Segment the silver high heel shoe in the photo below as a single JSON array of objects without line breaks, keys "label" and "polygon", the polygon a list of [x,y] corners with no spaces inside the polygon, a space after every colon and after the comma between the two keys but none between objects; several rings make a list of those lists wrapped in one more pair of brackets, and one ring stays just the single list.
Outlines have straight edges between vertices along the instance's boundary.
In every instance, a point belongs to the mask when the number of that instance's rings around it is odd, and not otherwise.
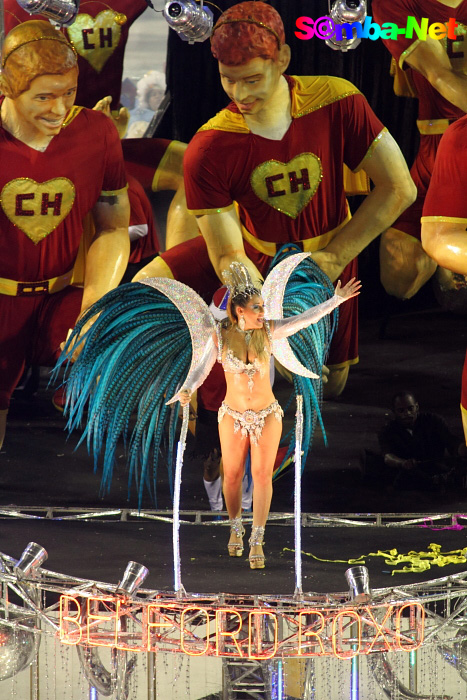
[{"label": "silver high heel shoe", "polygon": [[[257,546],[262,546],[264,543],[264,537],[265,527],[261,526],[253,526],[251,534],[249,541],[250,548]],[[252,554],[250,550],[249,558],[250,568],[253,569],[261,569],[265,567],[265,558],[264,553],[258,554]]]},{"label": "silver high heel shoe", "polygon": [[239,541],[237,542],[228,543],[228,552],[231,557],[241,557],[243,553],[243,537],[245,533],[245,530],[243,526],[241,517],[231,519],[230,524],[230,531],[231,535],[234,533]]}]

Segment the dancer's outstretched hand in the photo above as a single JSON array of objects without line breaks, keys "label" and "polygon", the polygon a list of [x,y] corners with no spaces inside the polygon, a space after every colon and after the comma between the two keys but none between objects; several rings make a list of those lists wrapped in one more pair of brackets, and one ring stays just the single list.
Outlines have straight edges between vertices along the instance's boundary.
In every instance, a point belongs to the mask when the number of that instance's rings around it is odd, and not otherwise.
[{"label": "dancer's outstretched hand", "polygon": [[341,287],[341,280],[338,281],[335,290],[335,294],[341,297],[345,300],[349,299],[360,294],[360,290],[362,285],[361,282],[354,277],[343,287]]}]

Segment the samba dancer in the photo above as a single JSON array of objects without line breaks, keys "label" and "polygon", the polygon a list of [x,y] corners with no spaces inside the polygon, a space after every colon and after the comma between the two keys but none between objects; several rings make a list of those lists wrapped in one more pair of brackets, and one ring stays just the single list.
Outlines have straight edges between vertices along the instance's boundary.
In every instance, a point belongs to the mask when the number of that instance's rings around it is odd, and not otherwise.
[{"label": "samba dancer", "polygon": [[[253,524],[251,536],[249,562],[252,569],[264,568],[263,538],[272,498],[272,472],[281,436],[283,411],[272,391],[269,368],[273,340],[287,337],[318,321],[344,302],[359,294],[360,284],[353,277],[343,288],[338,281],[333,297],[301,314],[287,319],[267,321],[261,291],[254,286],[246,267],[240,263],[232,263],[223,276],[229,290],[228,319],[217,325],[211,353],[205,362],[213,364],[212,358],[216,355],[224,370],[227,388],[225,397],[218,412],[219,430],[224,469],[223,490],[231,525],[228,549],[230,556],[242,556],[244,530],[241,517],[241,486],[247,452],[251,451],[251,468],[253,483]],[[183,388],[177,395],[182,405],[189,403],[193,389],[205,367],[200,367],[188,376]]]},{"label": "samba dancer", "polygon": [[[342,288],[339,281],[335,289],[306,252],[286,256],[275,265],[267,277],[261,292],[254,286],[246,266],[235,261],[224,274],[230,291],[229,320],[217,323],[208,307],[194,290],[175,280],[155,278],[122,286],[107,295],[83,316],[67,343],[62,362],[85,341],[77,362],[66,367],[69,423],[70,430],[86,422],[82,438],[94,453],[96,466],[103,453],[103,489],[110,488],[119,437],[123,434],[128,445],[129,482],[135,479],[141,500],[145,486],[151,487],[150,469],[155,487],[157,480],[157,464],[165,423],[169,422],[168,463],[170,482],[177,413],[171,405],[179,401],[186,407],[193,392],[205,381],[217,359],[222,363],[227,385],[226,394],[218,414],[220,439],[224,461],[224,493],[232,527],[228,548],[230,556],[242,556],[241,485],[246,454],[250,448],[253,484],[253,528],[250,540],[250,567],[264,568],[263,537],[272,495],[272,471],[280,439],[283,412],[272,391],[269,372],[271,354],[302,381],[296,392],[304,395],[305,439],[302,443],[305,459],[317,415],[322,389],[319,374],[329,345],[331,325],[326,317],[341,304],[359,294],[360,283],[352,279]],[[283,319],[283,306],[293,294],[295,303]],[[138,414],[130,437],[128,425],[135,410]],[[89,323],[92,330],[83,334]]]}]

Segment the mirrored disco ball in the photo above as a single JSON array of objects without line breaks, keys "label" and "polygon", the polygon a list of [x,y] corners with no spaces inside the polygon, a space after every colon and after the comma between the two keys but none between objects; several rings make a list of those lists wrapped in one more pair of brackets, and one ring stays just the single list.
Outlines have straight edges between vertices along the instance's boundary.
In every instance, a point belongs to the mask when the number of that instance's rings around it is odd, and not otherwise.
[{"label": "mirrored disco ball", "polygon": [[9,622],[17,623],[15,627],[4,623],[5,617],[4,611],[0,611],[0,682],[12,677],[29,666],[33,660],[40,642],[40,635],[33,632],[18,628],[18,624],[34,628],[34,621],[30,618],[26,618],[24,613],[10,610],[9,615]]}]

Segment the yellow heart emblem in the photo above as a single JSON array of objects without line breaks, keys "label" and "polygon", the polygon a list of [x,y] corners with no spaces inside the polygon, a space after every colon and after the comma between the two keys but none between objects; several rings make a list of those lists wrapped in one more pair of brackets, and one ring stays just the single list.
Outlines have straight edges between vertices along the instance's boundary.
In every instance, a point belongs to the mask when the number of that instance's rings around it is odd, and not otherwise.
[{"label": "yellow heart emblem", "polygon": [[320,158],[311,152],[306,152],[296,156],[287,163],[275,160],[270,160],[260,164],[255,168],[250,177],[251,186],[256,195],[263,201],[277,210],[295,219],[307,205],[316,192],[323,176]]},{"label": "yellow heart emblem", "polygon": [[22,231],[36,244],[49,235],[64,219],[71,210],[75,197],[75,188],[73,183],[67,178],[60,177],[40,183],[28,178],[20,178],[12,180],[4,186],[0,194],[0,204],[8,219]]},{"label": "yellow heart emblem", "polygon": [[105,64],[115,50],[119,43],[121,32],[121,26],[115,21],[116,13],[112,10],[108,9],[101,12],[94,18],[87,14],[78,14],[73,24],[67,28],[67,32],[79,55],[83,57],[98,73],[102,70]]}]

